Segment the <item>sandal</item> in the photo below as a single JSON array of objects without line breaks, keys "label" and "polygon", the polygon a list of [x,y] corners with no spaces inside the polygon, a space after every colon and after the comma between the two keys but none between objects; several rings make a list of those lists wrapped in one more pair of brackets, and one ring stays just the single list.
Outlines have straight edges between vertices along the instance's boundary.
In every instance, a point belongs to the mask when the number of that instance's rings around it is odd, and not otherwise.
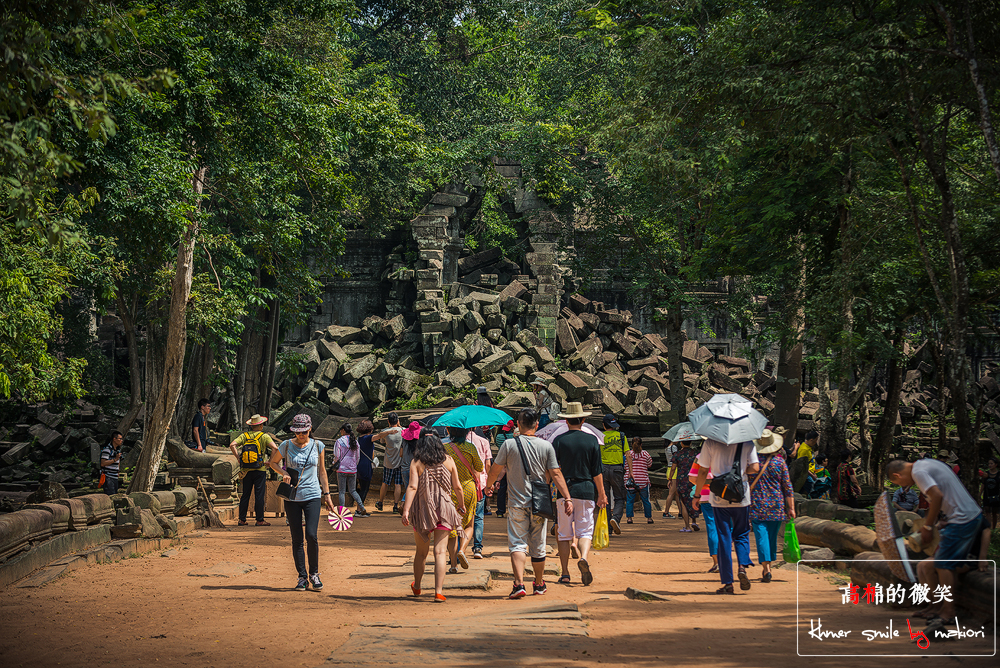
[{"label": "sandal", "polygon": [[715,591],[716,594],[729,595],[735,595],[734,588],[732,584],[727,584]]},{"label": "sandal", "polygon": [[578,561],[578,565],[581,575],[582,582],[585,586],[589,586],[593,582],[593,577],[587,560],[582,559]]},{"label": "sandal", "polygon": [[653,524],[654,522],[652,518],[647,518],[647,524]]},{"label": "sandal", "polygon": [[570,555],[572,559],[579,559],[581,555],[578,548],[576,544],[571,544],[570,549]]},{"label": "sandal", "polygon": [[568,574],[564,574],[559,578],[557,582],[560,584],[567,584],[565,585],[571,584],[571,578]]},{"label": "sandal", "polygon": [[719,566],[716,564],[708,570],[708,573],[718,573],[719,571]]},{"label": "sandal", "polygon": [[626,523],[629,524],[633,524],[633,522],[632,518],[627,518]]},{"label": "sandal", "polygon": [[410,586],[414,596],[420,596],[421,594],[421,589],[415,587],[415,582],[411,582]]},{"label": "sandal", "polygon": [[696,523],[692,523],[692,527],[693,531],[700,531],[700,526]]},{"label": "sandal", "polygon": [[457,568],[453,566],[448,570],[448,574],[456,574],[459,572]]},{"label": "sandal", "polygon": [[763,574],[761,580],[761,582],[766,583],[770,583],[772,580],[772,574],[769,570],[769,572]]},{"label": "sandal", "polygon": [[679,529],[679,532],[683,532],[688,533],[692,532],[692,529],[686,527],[684,528]]}]

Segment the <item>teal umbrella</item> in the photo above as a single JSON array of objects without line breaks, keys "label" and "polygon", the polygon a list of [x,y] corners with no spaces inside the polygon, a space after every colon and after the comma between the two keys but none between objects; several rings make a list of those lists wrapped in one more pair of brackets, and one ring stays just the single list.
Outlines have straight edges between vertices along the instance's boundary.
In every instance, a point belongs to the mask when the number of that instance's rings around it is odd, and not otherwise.
[{"label": "teal umbrella", "polygon": [[464,405],[456,408],[444,414],[433,423],[433,427],[453,427],[467,429],[478,427],[497,425],[505,425],[512,418],[505,412],[491,407],[476,405]]}]

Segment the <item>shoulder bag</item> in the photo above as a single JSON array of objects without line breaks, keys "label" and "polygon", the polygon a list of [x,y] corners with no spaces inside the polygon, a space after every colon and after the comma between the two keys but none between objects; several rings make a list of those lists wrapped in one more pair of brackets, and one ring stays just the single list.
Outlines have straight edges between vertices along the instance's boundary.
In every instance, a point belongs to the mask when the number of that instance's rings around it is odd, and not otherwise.
[{"label": "shoulder bag", "polygon": [[750,485],[750,491],[752,495],[753,490],[763,474],[772,459],[773,459],[774,455],[768,458]]},{"label": "shoulder bag", "polygon": [[[291,479],[290,483],[280,482],[276,491],[276,496],[294,502],[300,477],[301,471],[295,468],[288,468],[287,463],[288,457],[286,453],[286,464],[285,468]],[[315,439],[311,439],[314,450],[317,448]],[[291,447],[291,441],[286,441],[289,445],[285,452]],[[311,459],[312,452],[309,456]]]},{"label": "shoulder bag", "polygon": [[544,480],[539,480],[532,478],[530,469],[519,436],[514,439],[517,446],[525,473],[530,485],[531,497],[531,503],[530,510],[532,514],[550,520],[556,521],[556,511],[552,486]]},{"label": "shoulder bag", "polygon": [[737,447],[736,453],[731,470],[722,476],[714,477],[709,484],[710,491],[718,497],[731,503],[741,503],[745,496],[745,486],[742,475],[741,461],[742,449],[744,444],[740,443]]}]

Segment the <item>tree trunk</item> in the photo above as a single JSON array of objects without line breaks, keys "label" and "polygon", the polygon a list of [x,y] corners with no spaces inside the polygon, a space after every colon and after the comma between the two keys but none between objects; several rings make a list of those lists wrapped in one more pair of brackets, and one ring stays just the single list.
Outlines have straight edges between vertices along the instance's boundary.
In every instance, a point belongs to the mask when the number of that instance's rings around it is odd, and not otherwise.
[{"label": "tree trunk", "polygon": [[206,390],[206,385],[214,366],[214,351],[212,347],[206,344],[197,343],[191,346],[188,350],[178,405],[170,432],[170,437],[180,440],[188,440],[192,439],[191,424],[197,410],[197,402],[202,398],[210,398],[211,392]]},{"label": "tree trunk", "polygon": [[686,417],[687,391],[684,380],[682,357],[684,339],[682,329],[683,320],[680,303],[676,301],[668,310],[665,324],[669,382],[670,386],[670,401],[671,409],[676,413],[678,421],[683,421]]},{"label": "tree trunk", "polygon": [[145,401],[147,409],[144,413],[144,419],[143,432],[145,445],[146,435],[150,434],[152,413],[149,408],[155,405],[161,387],[160,380],[163,376],[166,347],[165,337],[166,333],[161,321],[164,309],[162,301],[158,300],[146,307],[147,324],[146,333],[145,393]]},{"label": "tree trunk", "polygon": [[871,443],[869,436],[870,424],[870,418],[867,397],[863,394],[858,404],[859,414],[858,426],[859,436],[861,461],[864,463],[868,461],[870,457]]},{"label": "tree trunk", "polygon": [[[867,466],[871,480],[880,481],[884,479],[884,468],[887,454],[891,451],[899,408],[903,379],[904,364],[901,359],[893,358],[889,363],[888,382],[881,420],[877,431],[873,440]],[[898,329],[894,340],[898,351],[901,347],[903,332]]]},{"label": "tree trunk", "polygon": [[118,310],[118,315],[123,324],[128,348],[130,383],[130,402],[128,411],[117,426],[117,430],[123,434],[127,434],[132,427],[143,405],[142,398],[142,371],[139,360],[136,332],[136,315],[138,299],[137,293],[133,294],[131,307],[127,306],[120,282],[117,286],[116,302]]},{"label": "tree trunk", "polygon": [[782,337],[777,368],[773,417],[772,424],[785,427],[788,438],[795,439],[802,392],[802,367],[803,345],[802,340],[805,324],[804,302],[805,282],[805,255],[800,233],[799,245],[799,272],[794,286],[791,291],[786,308],[786,336]]},{"label": "tree trunk", "polygon": [[271,408],[271,399],[273,391],[275,369],[279,332],[280,301],[275,297],[271,302],[268,321],[269,327],[265,347],[262,378],[262,384],[258,409],[259,414],[265,416],[269,415]]},{"label": "tree trunk", "polygon": [[[193,213],[189,224],[179,241],[169,309],[167,338],[163,373],[160,384],[160,391],[150,413],[149,429],[144,436],[144,444],[128,492],[151,491],[155,480],[180,391],[186,345],[187,324],[186,319],[187,302],[190,296],[193,272],[193,252],[199,229],[199,222]],[[196,202],[200,202],[207,167],[201,167],[192,175],[192,185]]]}]

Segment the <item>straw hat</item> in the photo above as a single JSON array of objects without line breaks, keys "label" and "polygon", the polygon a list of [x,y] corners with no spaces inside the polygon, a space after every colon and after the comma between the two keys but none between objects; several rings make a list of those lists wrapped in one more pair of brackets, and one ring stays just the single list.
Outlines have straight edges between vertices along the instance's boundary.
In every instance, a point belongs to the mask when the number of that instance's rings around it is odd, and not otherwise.
[{"label": "straw hat", "polygon": [[255,414],[247,420],[245,424],[250,426],[254,426],[262,424],[268,421],[268,418],[262,416],[258,414]]},{"label": "straw hat", "polygon": [[912,525],[912,533],[904,538],[909,549],[917,553],[923,553],[929,556],[933,556],[939,545],[941,537],[939,530],[936,526],[931,527],[932,536],[930,542],[926,545],[923,544],[921,530],[924,526],[925,522],[925,518],[918,518],[913,520]]},{"label": "straw hat", "polygon": [[566,405],[566,413],[559,413],[557,417],[564,418],[583,418],[591,415],[593,413],[584,411],[583,408],[582,403],[578,402],[568,402]]},{"label": "straw hat", "polygon": [[765,427],[760,438],[753,441],[756,447],[758,454],[768,454],[779,451],[783,446],[783,437],[779,434],[773,432]]},{"label": "straw hat", "polygon": [[939,458],[945,458],[946,463],[952,464],[957,463],[959,458],[958,458],[957,454],[952,452],[948,450],[940,450],[937,456]]}]

